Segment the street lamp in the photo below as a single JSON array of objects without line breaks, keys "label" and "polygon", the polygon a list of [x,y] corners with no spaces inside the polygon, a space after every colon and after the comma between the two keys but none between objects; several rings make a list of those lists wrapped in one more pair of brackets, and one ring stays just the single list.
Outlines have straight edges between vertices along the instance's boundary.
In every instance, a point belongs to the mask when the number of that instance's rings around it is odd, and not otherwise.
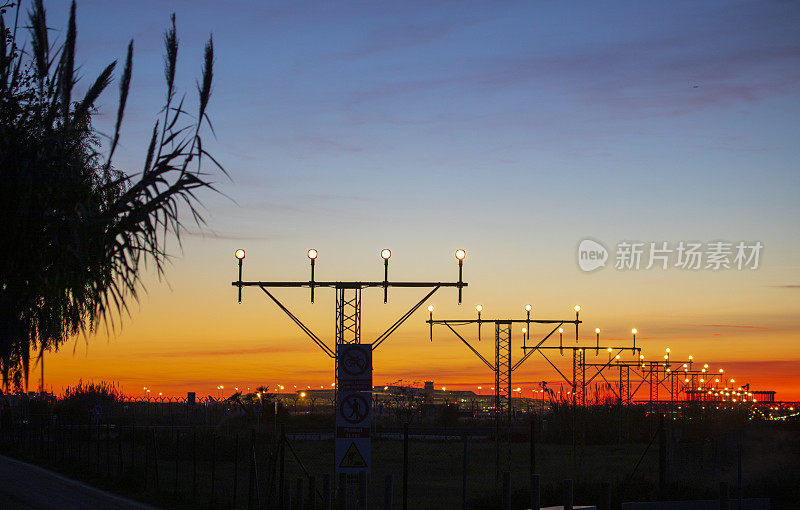
[{"label": "street lamp", "polygon": [[380,253],[381,258],[384,260],[384,270],[385,270],[383,286],[384,286],[384,303],[388,303],[388,268],[389,260],[391,256],[391,251],[388,249],[383,249]]},{"label": "street lamp", "polygon": [[636,334],[638,333],[638,329],[634,327],[634,328],[631,329],[631,331],[633,339],[633,349],[631,350],[635,351],[636,347],[635,349]]},{"label": "street lamp", "polygon": [[310,291],[311,303],[315,302],[314,301],[315,279],[315,261],[318,256],[318,253],[316,249],[308,249],[307,255],[310,261],[311,276],[310,285]]},{"label": "street lamp", "polygon": [[238,261],[238,273],[239,279],[238,277],[239,282],[238,291],[238,303],[241,304],[242,298],[242,285],[241,287],[242,277],[243,260],[246,254],[244,249],[237,249],[235,252],[235,256]]},{"label": "street lamp", "polygon": [[462,279],[463,271],[463,262],[466,256],[466,252],[462,249],[455,250],[455,257],[457,258],[459,265],[459,277],[458,284],[459,282],[458,293],[458,304],[460,305],[462,302],[462,291],[463,277]]},{"label": "street lamp", "polygon": [[429,305],[427,308],[429,312],[430,324],[430,341],[432,342],[433,322],[433,313],[434,309],[435,309],[433,305]]},{"label": "street lamp", "polygon": [[481,338],[481,313],[483,309],[482,305],[478,304],[476,306],[478,326],[478,339],[480,342]]},{"label": "street lamp", "polygon": [[600,328],[595,328],[596,338],[596,355],[599,354],[599,344]]},{"label": "street lamp", "polygon": [[575,330],[576,335],[575,337],[576,345],[579,341],[579,331],[578,327],[579,319],[579,313],[581,310],[581,306],[576,304],[573,308],[576,314],[576,323],[575,321],[576,328],[576,332]]},{"label": "street lamp", "polygon": [[[526,303],[525,308],[527,316],[527,325],[526,323],[528,333],[526,338],[529,339],[530,337],[530,325],[531,317],[532,305]],[[525,340],[526,336],[522,339]]]}]

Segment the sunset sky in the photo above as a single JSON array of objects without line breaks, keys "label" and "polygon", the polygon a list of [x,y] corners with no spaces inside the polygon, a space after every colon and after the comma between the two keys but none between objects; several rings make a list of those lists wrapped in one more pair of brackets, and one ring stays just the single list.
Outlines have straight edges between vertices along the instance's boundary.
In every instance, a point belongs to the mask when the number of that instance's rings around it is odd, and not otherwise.
[{"label": "sunset sky", "polygon": [[[626,342],[634,325],[648,358],[659,358],[669,346],[675,358],[693,357],[759,389],[773,389],[781,400],[800,399],[800,49],[800,3],[779,1],[669,2],[78,2],[78,57],[84,90],[109,61],[124,58],[128,40],[135,40],[133,80],[115,166],[132,173],[142,166],[150,130],[163,101],[162,35],[175,11],[181,45],[178,80],[193,108],[204,42],[213,33],[216,60],[214,90],[209,110],[217,138],[207,134],[203,144],[231,173],[215,179],[221,194],[204,194],[206,227],[190,225],[181,247],[170,240],[174,261],[163,281],[147,272],[145,293],[118,330],[72,339],[46,361],[46,386],[57,392],[79,380],[117,381],[128,394],[141,394],[145,386],[168,395],[216,394],[216,387],[331,385],[334,365],[257,289],[245,289],[243,304],[236,303],[234,249],[246,248],[245,280],[308,280],[308,248],[318,249],[317,278],[327,280],[381,280],[380,249],[391,248],[390,277],[399,280],[456,280],[455,248],[466,249],[464,303],[459,308],[454,289],[441,289],[433,298],[437,318],[473,317],[475,303],[484,305],[484,318],[524,317],[523,305],[531,303],[537,318],[573,319],[572,305],[582,305],[583,337],[590,343],[598,326],[605,341]],[[491,382],[493,374],[446,330],[437,330],[431,344],[422,309],[374,354],[375,383],[435,381],[436,386],[474,387]],[[757,242],[763,244],[758,269],[664,269],[615,270],[614,249],[621,242]],[[372,340],[424,294],[418,290],[393,290],[385,306],[380,290],[364,291],[363,340]],[[306,290],[275,291],[316,333],[332,342],[334,323],[333,291],[320,289],[312,306]],[[588,274],[578,267],[576,248],[586,237],[600,242],[611,252],[608,266]],[[529,390],[535,380],[557,381],[558,375],[538,356],[514,373],[515,384]],[[111,133],[117,101],[116,81],[103,96],[95,126]],[[47,2],[49,24],[60,29],[66,25],[68,3]],[[492,348],[488,327],[479,348],[488,358]],[[32,370],[31,388],[38,387],[38,367]]]}]

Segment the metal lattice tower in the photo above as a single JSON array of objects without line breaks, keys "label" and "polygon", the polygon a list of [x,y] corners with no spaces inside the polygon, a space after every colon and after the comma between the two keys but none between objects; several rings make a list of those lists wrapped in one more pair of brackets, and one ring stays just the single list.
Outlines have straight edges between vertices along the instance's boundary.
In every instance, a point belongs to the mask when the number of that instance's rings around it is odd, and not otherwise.
[{"label": "metal lattice tower", "polygon": [[496,419],[499,421],[506,417],[506,425],[510,427],[512,411],[511,398],[512,393],[511,382],[511,322],[499,322],[495,324],[495,365],[497,369],[495,373],[495,379]]},{"label": "metal lattice tower", "polygon": [[629,405],[631,400],[630,389],[630,366],[622,364],[619,365],[620,370],[619,383],[619,395],[620,403],[624,405]]},{"label": "metal lattice tower", "polygon": [[336,325],[335,340],[336,344],[361,343],[361,299],[362,289],[359,287],[352,287],[343,285],[336,288]]},{"label": "metal lattice tower", "polygon": [[572,385],[573,405],[585,406],[586,399],[585,398],[586,383],[585,378],[586,375],[585,370],[585,349],[572,349],[573,355],[573,376]]}]

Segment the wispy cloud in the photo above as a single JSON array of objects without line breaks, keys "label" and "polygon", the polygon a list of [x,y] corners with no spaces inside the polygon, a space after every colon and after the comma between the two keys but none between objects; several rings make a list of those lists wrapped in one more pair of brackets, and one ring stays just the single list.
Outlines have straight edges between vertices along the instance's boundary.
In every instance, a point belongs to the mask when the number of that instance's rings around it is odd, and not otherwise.
[{"label": "wispy cloud", "polygon": [[231,233],[221,233],[214,231],[205,231],[187,230],[184,234],[192,237],[196,237],[208,239],[223,240],[236,240],[255,241],[268,239],[267,237],[261,236],[254,236]]},{"label": "wispy cloud", "polygon": [[151,352],[144,354],[144,357],[167,358],[204,357],[233,356],[259,354],[272,354],[297,352],[306,351],[298,347],[258,347],[256,348],[242,348],[224,349],[175,351],[159,352]]},{"label": "wispy cloud", "polygon": [[702,327],[715,328],[731,328],[750,329],[765,330],[769,330],[773,328],[760,326],[744,325],[733,325],[717,324],[715,325],[701,325]]},{"label": "wispy cloud", "polygon": [[800,289],[800,285],[796,284],[789,284],[785,285],[773,285],[770,287],[774,288],[793,289]]}]

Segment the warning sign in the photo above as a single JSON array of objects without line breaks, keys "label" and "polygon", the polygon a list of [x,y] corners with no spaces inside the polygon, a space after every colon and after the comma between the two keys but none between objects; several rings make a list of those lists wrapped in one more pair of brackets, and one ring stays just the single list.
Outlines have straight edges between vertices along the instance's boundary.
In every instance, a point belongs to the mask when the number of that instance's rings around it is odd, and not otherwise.
[{"label": "warning sign", "polygon": [[355,443],[356,442],[352,442],[346,451],[342,460],[339,464],[339,468],[366,468],[367,464]]},{"label": "warning sign", "polygon": [[344,344],[338,346],[337,361],[337,375],[336,438],[335,443],[336,469],[338,473],[356,474],[360,472],[368,472],[370,467],[370,441],[372,398],[372,344]]},{"label": "warning sign", "polygon": [[361,394],[364,392],[354,392],[345,394],[339,399],[340,403],[339,408],[339,415],[347,422],[351,424],[360,424],[368,419],[368,415],[371,407],[368,401],[372,399]]},{"label": "warning sign", "polygon": [[371,344],[343,344],[338,347],[338,389],[346,391],[362,391],[371,392],[372,380],[372,353]]}]

